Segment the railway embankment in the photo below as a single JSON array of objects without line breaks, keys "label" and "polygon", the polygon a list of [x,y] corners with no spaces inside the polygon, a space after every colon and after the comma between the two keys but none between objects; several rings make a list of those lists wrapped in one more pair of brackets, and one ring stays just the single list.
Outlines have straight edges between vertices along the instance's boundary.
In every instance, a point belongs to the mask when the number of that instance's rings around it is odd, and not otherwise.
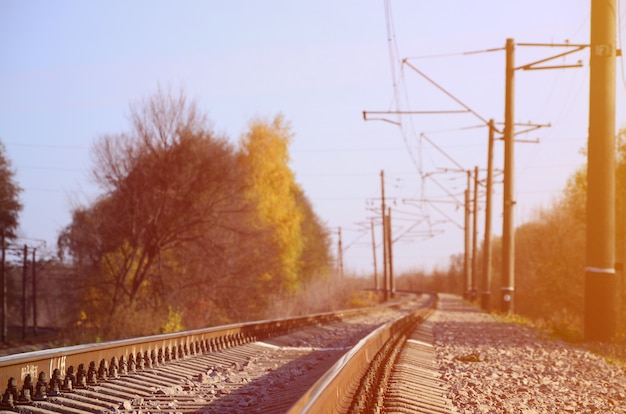
[{"label": "railway embankment", "polygon": [[596,352],[587,344],[572,344],[552,337],[526,325],[507,322],[493,315],[486,313],[454,296],[441,294],[438,309],[432,317],[435,354],[444,393],[458,412],[469,413],[626,413],[626,373],[623,366]]}]

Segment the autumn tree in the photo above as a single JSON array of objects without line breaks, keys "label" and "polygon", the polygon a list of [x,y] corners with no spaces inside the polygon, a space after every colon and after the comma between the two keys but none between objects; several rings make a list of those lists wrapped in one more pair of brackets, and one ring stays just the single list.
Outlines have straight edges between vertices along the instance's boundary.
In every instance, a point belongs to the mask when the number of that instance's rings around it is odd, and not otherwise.
[{"label": "autumn tree", "polygon": [[[537,212],[535,219],[519,228],[516,233],[516,261],[519,269],[518,278],[520,312],[529,316],[548,320],[562,329],[573,331],[582,331],[584,296],[584,278],[586,230],[587,173],[586,165],[578,169],[570,178],[560,198],[555,201],[551,207]],[[621,130],[617,135],[616,161],[616,261],[622,264],[624,253],[624,206],[626,189],[626,130]],[[624,315],[623,308],[619,315]],[[619,287],[623,295],[623,287]]]},{"label": "autumn tree", "polygon": [[[537,210],[533,219],[516,228],[516,311],[520,314],[545,321],[557,330],[570,337],[581,337],[582,329],[584,297],[584,283],[587,181],[586,165],[582,165],[569,179],[562,193],[549,207]],[[622,129],[617,135],[616,159],[616,271],[623,274],[626,251],[626,129]],[[499,296],[492,294],[500,289],[500,264],[498,263],[501,253],[500,238],[495,238],[493,252],[494,262],[492,266],[494,270],[491,289],[492,295],[492,308],[499,308]],[[621,306],[619,314],[622,335],[626,337],[626,295],[622,278],[618,276],[618,289],[621,295]]]},{"label": "autumn tree", "polygon": [[[229,316],[223,302],[248,304],[245,309],[255,304],[255,297],[248,300],[245,280],[255,276],[254,270],[263,271],[273,255],[253,261],[239,248],[252,244],[265,245],[262,226],[252,229],[245,226],[255,220],[249,217],[253,210],[242,196],[244,183],[234,148],[225,140],[214,135],[194,104],[188,102],[183,93],[160,92],[131,108],[131,129],[126,133],[103,136],[93,148],[96,159],[94,174],[105,193],[89,207],[76,209],[71,223],[60,236],[59,245],[80,267],[85,287],[84,302],[85,323],[91,323],[93,330],[104,337],[145,334],[197,324],[228,321]],[[136,326],[130,327],[129,311],[138,316]]]},{"label": "autumn tree", "polygon": [[[525,316],[554,323],[560,321],[570,325],[576,325],[582,316],[584,263],[585,215],[584,209],[586,193],[586,178],[583,168],[572,175],[561,195],[555,199],[549,207],[537,209],[532,219],[519,226],[515,231],[516,297],[515,311]],[[500,309],[500,292],[502,276],[502,237],[494,237],[492,244],[492,268],[490,305],[491,309]],[[482,248],[478,253],[479,261],[479,282],[483,266]],[[479,290],[485,288],[479,285]]]},{"label": "autumn tree", "polygon": [[329,262],[329,236],[288,167],[288,145],[292,135],[289,126],[278,116],[273,122],[253,121],[239,151],[225,139],[214,134],[194,104],[189,102],[182,92],[177,95],[159,90],[156,94],[131,107],[130,128],[127,132],[100,137],[94,146],[94,176],[104,193],[90,205],[73,210],[72,222],[62,232],[58,241],[60,255],[72,266],[82,298],[77,328],[99,338],[113,338],[195,328],[272,316],[267,314],[270,302],[276,294],[295,291],[300,282],[324,276]]},{"label": "autumn tree", "polygon": [[[303,213],[297,201],[299,189],[293,173],[288,165],[290,159],[288,150],[292,137],[291,129],[281,114],[270,121],[258,119],[251,122],[248,131],[241,139],[240,163],[245,171],[248,184],[246,195],[247,200],[256,205],[257,212],[261,225],[271,228],[271,239],[278,252],[278,258],[275,268],[263,275],[263,280],[287,291],[294,291],[298,288],[301,255],[304,247],[302,229]],[[254,252],[255,257],[260,258],[265,254],[261,247]]]},{"label": "autumn tree", "polygon": [[584,221],[580,221],[575,210],[568,208],[569,200],[565,198],[554,203],[551,208],[537,211],[533,220],[520,226],[516,231],[516,261],[517,265],[516,280],[516,290],[518,294],[516,298],[516,309],[519,313],[535,318],[542,318],[549,321],[566,320],[570,323],[577,323],[583,312],[584,258],[585,232]]},{"label": "autumn tree", "polygon": [[304,283],[327,278],[330,273],[332,260],[331,251],[331,240],[329,232],[326,226],[316,214],[310,201],[300,187],[296,186],[294,192],[296,204],[303,217],[301,224],[301,232],[303,245],[299,263],[300,280]]},{"label": "autumn tree", "polygon": [[6,155],[6,148],[2,142],[0,142],[0,227],[4,232],[6,237],[11,238],[15,237],[15,232],[18,226],[18,218],[23,206],[19,200],[19,196],[22,190],[15,181],[15,173],[12,168],[11,162]]}]

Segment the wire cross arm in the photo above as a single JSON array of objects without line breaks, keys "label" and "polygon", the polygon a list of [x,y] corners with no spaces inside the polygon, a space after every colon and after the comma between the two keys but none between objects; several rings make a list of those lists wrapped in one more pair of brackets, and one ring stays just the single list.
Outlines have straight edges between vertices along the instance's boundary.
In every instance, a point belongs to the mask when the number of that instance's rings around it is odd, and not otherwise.
[{"label": "wire cross arm", "polygon": [[485,125],[489,125],[489,121],[473,110],[459,99],[436,82],[405,59],[402,62],[402,64],[407,66],[443,93],[476,117],[482,121]]},{"label": "wire cross arm", "polygon": [[493,48],[477,50],[468,51],[452,53],[446,53],[423,55],[406,57],[404,60],[418,60],[423,59],[442,58],[472,55],[476,54],[489,53],[499,51],[503,51],[506,49],[502,47],[496,47],[498,48]]},{"label": "wire cross arm", "polygon": [[425,110],[423,111],[362,111],[364,121],[381,121],[390,123],[401,127],[401,123],[387,118],[378,116],[374,117],[368,115],[423,115],[446,114],[450,114],[467,113],[471,111],[467,110]]},{"label": "wire cross arm", "polygon": [[574,68],[578,68],[583,66],[582,62],[578,61],[576,64],[554,65],[540,65],[546,62],[575,53],[589,47],[589,45],[581,44],[547,44],[525,43],[518,43],[517,46],[537,46],[560,47],[571,47],[572,49],[556,55],[523,65],[515,68],[517,70],[534,70],[553,69]]},{"label": "wire cross arm", "polygon": [[363,111],[363,118],[368,121],[367,116],[371,114],[372,115],[420,115],[427,114],[425,115],[436,114],[444,114],[467,113],[471,111],[468,109],[454,109],[450,110],[432,110],[410,111]]},{"label": "wire cross arm", "polygon": [[[513,135],[516,136],[526,134],[539,129],[552,126],[551,123],[543,124],[539,124],[533,123],[527,122],[529,123],[515,123],[514,125],[516,126],[527,127],[521,130],[516,130]],[[525,142],[530,142],[537,143],[539,142],[538,138],[537,140],[529,140]],[[502,122],[498,124],[504,125]],[[517,142],[522,140],[516,140]],[[500,138],[501,140],[504,138]]]}]

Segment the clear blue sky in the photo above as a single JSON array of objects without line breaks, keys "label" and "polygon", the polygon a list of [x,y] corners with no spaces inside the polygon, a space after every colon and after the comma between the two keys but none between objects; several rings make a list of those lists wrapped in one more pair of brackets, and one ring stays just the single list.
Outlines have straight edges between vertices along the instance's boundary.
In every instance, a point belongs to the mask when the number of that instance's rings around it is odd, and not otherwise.
[{"label": "clear blue sky", "polygon": [[[396,270],[446,265],[448,257],[463,250],[463,211],[448,203],[425,204],[420,199],[452,199],[446,192],[461,196],[465,186],[464,174],[441,171],[486,165],[486,129],[458,129],[481,124],[479,119],[468,115],[388,116],[403,127],[388,122],[363,120],[361,111],[459,109],[457,105],[408,67],[400,64],[402,58],[444,54],[448,56],[410,59],[411,63],[485,118],[504,119],[504,51],[462,56],[461,52],[503,47],[507,37],[520,42],[589,43],[589,0],[454,0],[443,0],[247,1],[0,1],[0,134],[24,191],[22,195],[21,236],[54,244],[59,230],[70,222],[70,211],[76,205],[89,203],[100,193],[90,177],[92,144],[100,135],[128,130],[128,105],[155,92],[159,84],[183,89],[208,115],[218,133],[226,133],[235,144],[252,117],[283,113],[293,126],[292,169],[317,212],[333,232],[342,227],[345,268],[369,273],[373,264],[369,222],[380,210],[380,170],[386,170],[386,186],[397,236],[413,225],[415,231],[395,244]],[[518,144],[516,150],[516,225],[531,218],[536,207],[549,206],[569,177],[585,160],[578,151],[586,144],[588,97],[588,51],[582,51],[557,63],[583,62],[584,68],[516,73],[516,121],[544,123],[553,125],[522,138],[541,139],[539,144]],[[516,61],[521,65],[558,52],[562,49],[517,47]],[[618,128],[625,125],[623,70],[618,59]],[[494,232],[499,235],[502,187],[496,186]],[[496,143],[496,168],[502,168],[502,143]],[[421,133],[448,154],[443,156]],[[423,176],[434,176],[440,186]],[[617,26],[626,31],[623,18]],[[482,213],[479,228],[482,238]]]}]

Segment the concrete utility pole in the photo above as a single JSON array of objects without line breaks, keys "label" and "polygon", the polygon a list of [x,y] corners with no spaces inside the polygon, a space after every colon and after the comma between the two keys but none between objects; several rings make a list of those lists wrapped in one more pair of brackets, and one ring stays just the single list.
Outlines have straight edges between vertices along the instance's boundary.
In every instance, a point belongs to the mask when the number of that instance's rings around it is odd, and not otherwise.
[{"label": "concrete utility pole", "polygon": [[382,200],[381,207],[382,219],[382,223],[383,255],[383,297],[384,301],[388,301],[388,262],[387,249],[386,224],[385,202],[384,179],[384,170],[381,170],[381,196]]},{"label": "concrete utility pole", "polygon": [[591,0],[590,96],[589,115],[588,160],[587,217],[585,284],[585,305],[584,332],[587,340],[609,341],[615,336],[618,311],[616,293],[615,253],[615,82],[616,32],[616,0]]},{"label": "concrete utility pole", "polygon": [[374,221],[372,218],[371,223],[371,229],[372,245],[373,253],[374,275],[374,287],[377,292],[379,288],[379,287],[377,271],[377,266],[376,247],[375,236],[374,225]]},{"label": "concrete utility pole", "polygon": [[338,267],[338,275],[343,278],[343,255],[342,238],[341,227],[338,227],[338,261],[337,265]]},{"label": "concrete utility pole", "polygon": [[[505,83],[504,170],[503,224],[502,249],[502,273],[501,296],[501,311],[506,313],[514,311],[515,250],[514,206],[516,202],[514,198],[514,145],[515,141],[514,102],[514,77],[516,69],[527,70],[558,69],[580,67],[580,64],[568,65],[542,65],[547,62],[576,52],[583,49],[588,45],[568,44],[552,44],[520,43],[519,46],[530,46],[563,47],[569,48],[571,50],[515,68],[515,44],[513,39],[508,38],[505,47],[506,56]],[[546,125],[537,125],[527,124],[535,129]]]},{"label": "concrete utility pole", "polygon": [[514,284],[514,254],[515,250],[514,241],[514,170],[514,75],[515,71],[514,60],[514,53],[515,47],[513,39],[509,38],[506,41],[505,106],[504,122],[504,187],[503,208],[502,267],[501,302],[501,311],[507,313],[513,311]]},{"label": "concrete utility pole", "polygon": [[26,336],[27,324],[26,319],[26,308],[27,310],[26,301],[26,296],[27,274],[28,250],[27,244],[23,246],[23,256],[22,289],[22,340],[25,340]]},{"label": "concrete utility pole", "polygon": [[494,134],[495,128],[493,118],[489,122],[488,149],[488,160],[486,186],[485,230],[484,237],[482,278],[481,307],[485,310],[489,310],[490,306],[491,265],[492,254],[491,239],[491,226],[492,204],[493,182],[493,156]]},{"label": "concrete utility pole", "polygon": [[33,294],[32,292],[33,297],[32,301],[33,319],[33,334],[35,337],[38,333],[37,316],[37,286],[36,263],[36,248],[33,248],[32,253],[32,286]]},{"label": "concrete utility pole", "polygon": [[470,300],[472,301],[476,300],[477,294],[478,263],[478,245],[477,247],[478,239],[478,186],[479,182],[478,171],[478,166],[475,166],[474,173],[474,187],[473,210],[472,240],[472,279],[470,295]]},{"label": "concrete utility pole", "polygon": [[387,253],[388,257],[387,260],[387,264],[389,267],[388,274],[389,272],[389,287],[390,295],[392,299],[395,295],[396,287],[393,280],[393,246],[391,230],[391,207],[387,207],[387,216],[385,219],[387,222],[387,232],[386,236],[387,240]]},{"label": "concrete utility pole", "polygon": [[464,281],[463,292],[465,299],[469,299],[469,292],[471,284],[471,279],[470,256],[471,251],[470,238],[470,188],[471,172],[467,170],[467,187],[465,191],[464,207],[465,211],[464,218]]}]

